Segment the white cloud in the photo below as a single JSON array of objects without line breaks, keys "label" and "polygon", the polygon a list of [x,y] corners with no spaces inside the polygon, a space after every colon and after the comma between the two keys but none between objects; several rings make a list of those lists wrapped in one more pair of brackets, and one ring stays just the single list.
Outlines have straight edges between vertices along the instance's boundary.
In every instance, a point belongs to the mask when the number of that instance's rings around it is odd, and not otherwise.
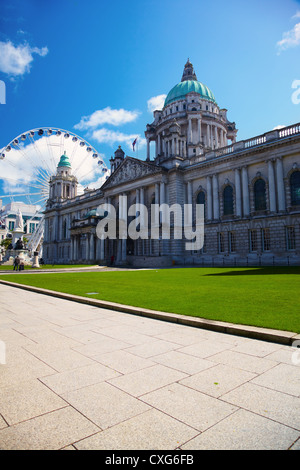
[{"label": "white cloud", "polygon": [[101,110],[97,110],[89,116],[83,116],[78,124],[73,127],[81,130],[86,129],[95,128],[104,124],[110,124],[114,126],[122,125],[136,120],[140,113],[137,111],[130,111],[122,109],[112,109],[111,107],[107,107]]},{"label": "white cloud", "polygon": [[31,67],[32,62],[34,59],[33,54],[37,54],[42,57],[48,54],[48,47],[39,48],[35,47],[31,47],[27,44],[21,44],[16,46],[10,41],[4,42],[0,41],[0,71],[9,75],[15,76],[22,75],[29,72]]},{"label": "white cloud", "polygon": [[154,112],[156,110],[160,110],[163,108],[165,100],[167,95],[163,94],[152,97],[147,102],[148,111],[150,112]]},{"label": "white cloud", "polygon": [[283,37],[282,40],[278,41],[277,44],[278,49],[278,53],[292,47],[298,46],[300,43],[300,22],[294,26],[294,28],[287,32],[283,33]]},{"label": "white cloud", "polygon": [[146,145],[146,140],[138,135],[136,134],[127,134],[117,131],[113,131],[105,128],[94,130],[91,137],[100,143],[106,143],[113,146],[115,144],[125,143],[129,147],[132,149],[132,144],[135,138],[138,137],[138,146],[140,147]]},{"label": "white cloud", "polygon": [[295,19],[300,18],[300,11],[297,11],[295,15],[293,15],[292,19]]}]

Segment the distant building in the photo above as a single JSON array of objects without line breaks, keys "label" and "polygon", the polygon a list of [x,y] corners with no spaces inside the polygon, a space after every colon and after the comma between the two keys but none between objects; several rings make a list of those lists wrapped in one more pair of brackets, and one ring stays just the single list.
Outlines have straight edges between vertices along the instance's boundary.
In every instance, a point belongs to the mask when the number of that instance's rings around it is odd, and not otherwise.
[{"label": "distant building", "polygon": [[[146,127],[147,152],[145,160],[125,156],[120,146],[111,160],[111,174],[101,188],[77,196],[77,182],[72,173],[70,163],[66,155],[62,156],[56,173],[50,181],[50,195],[45,212],[44,257],[46,263],[66,262],[109,263],[113,255],[117,264],[130,264],[134,266],[164,266],[173,263],[193,263],[197,265],[219,265],[300,264],[300,123],[237,142],[237,126],[227,118],[227,110],[219,107],[211,90],[198,80],[189,59],[184,68],[182,79],[168,94],[162,110],[154,111],[154,121]],[[125,214],[131,205],[139,202],[145,204],[150,214],[151,204],[178,204],[182,207],[186,204],[193,204],[193,224],[195,220],[195,204],[205,204],[205,229],[204,246],[200,250],[190,251],[185,250],[185,240],[172,238],[174,227],[171,222],[171,239],[151,239],[150,233],[147,239],[99,239],[96,233],[96,227],[99,220],[96,210],[99,205],[106,202],[112,204],[118,214]],[[150,144],[155,144],[155,159],[150,159]]]},{"label": "distant building", "polygon": [[43,214],[40,212],[41,208],[39,205],[27,204],[20,202],[11,202],[3,206],[0,204],[0,235],[1,239],[6,238],[14,230],[17,216],[19,210],[21,211],[23,218],[24,229],[25,233],[25,237],[31,235],[35,230],[39,223],[41,219]]}]

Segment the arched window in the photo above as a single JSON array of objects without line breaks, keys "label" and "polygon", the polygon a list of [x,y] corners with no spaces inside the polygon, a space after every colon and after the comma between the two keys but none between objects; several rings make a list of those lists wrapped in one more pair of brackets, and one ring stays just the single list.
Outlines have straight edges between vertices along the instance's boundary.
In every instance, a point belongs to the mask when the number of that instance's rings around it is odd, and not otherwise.
[{"label": "arched window", "polygon": [[198,204],[203,204],[204,206],[204,216],[205,214],[205,195],[204,191],[200,191],[197,196],[196,204],[197,203]]},{"label": "arched window", "polygon": [[291,199],[291,204],[294,205],[300,205],[300,171],[296,171],[292,173],[290,179]]},{"label": "arched window", "polygon": [[224,215],[232,215],[234,210],[233,207],[233,188],[229,185],[224,188],[223,195]]},{"label": "arched window", "polygon": [[66,239],[67,237],[67,225],[66,220],[64,220],[63,225],[63,238]]},{"label": "arched window", "polygon": [[267,210],[266,209],[266,185],[264,180],[260,178],[261,179],[256,180],[255,184],[254,185],[254,199],[255,211]]}]

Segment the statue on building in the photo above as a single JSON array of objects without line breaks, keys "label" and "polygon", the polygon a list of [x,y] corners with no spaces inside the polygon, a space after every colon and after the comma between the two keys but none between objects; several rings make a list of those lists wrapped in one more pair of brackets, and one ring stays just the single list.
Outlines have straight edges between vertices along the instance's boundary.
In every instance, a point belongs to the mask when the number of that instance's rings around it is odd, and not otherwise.
[{"label": "statue on building", "polygon": [[15,231],[24,232],[24,226],[22,214],[19,208],[16,216],[16,220]]}]

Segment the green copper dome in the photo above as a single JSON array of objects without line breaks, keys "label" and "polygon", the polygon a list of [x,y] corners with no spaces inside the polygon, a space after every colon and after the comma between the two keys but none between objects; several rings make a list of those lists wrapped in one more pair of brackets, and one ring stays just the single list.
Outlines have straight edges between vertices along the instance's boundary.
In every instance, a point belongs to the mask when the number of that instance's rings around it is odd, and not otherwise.
[{"label": "green copper dome", "polygon": [[215,98],[213,94],[209,88],[200,82],[195,80],[186,80],[179,83],[171,89],[166,98],[164,105],[165,106],[171,103],[185,98],[188,93],[193,92],[197,93],[203,98],[213,102],[216,104]]},{"label": "green copper dome", "polygon": [[187,63],[185,65],[183,73],[181,82],[174,86],[170,91],[167,96],[165,100],[164,106],[165,106],[171,103],[185,98],[188,93],[193,92],[199,94],[201,98],[206,99],[216,104],[215,98],[213,94],[209,88],[205,85],[197,80],[197,77],[194,71],[193,66],[188,59]]},{"label": "green copper dome", "polygon": [[71,166],[68,156],[67,157],[66,152],[63,153],[65,154],[61,156],[60,161],[58,165],[58,167],[71,167]]}]

